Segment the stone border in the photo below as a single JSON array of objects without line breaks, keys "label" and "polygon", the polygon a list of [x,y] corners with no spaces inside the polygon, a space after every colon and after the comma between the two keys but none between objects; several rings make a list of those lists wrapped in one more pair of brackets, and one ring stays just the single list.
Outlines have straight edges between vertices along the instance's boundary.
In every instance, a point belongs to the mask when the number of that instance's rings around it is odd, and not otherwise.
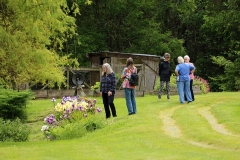
[{"label": "stone border", "polygon": [[[37,99],[54,98],[62,98],[64,96],[74,96],[74,94],[75,90],[71,89],[72,90],[39,90],[33,91],[35,94],[35,98]],[[79,96],[94,97],[98,97],[101,95],[97,92],[95,92],[89,89],[84,89],[84,93],[79,92]],[[124,91],[122,90],[117,90],[115,94],[115,97],[118,98],[123,98],[124,96]],[[136,90],[136,96],[139,97],[144,97],[145,92],[141,90]]]},{"label": "stone border", "polygon": [[[193,86],[193,90],[194,94],[202,94],[203,93],[200,87],[201,86]],[[170,95],[178,95],[177,87],[171,87],[170,90]],[[153,90],[148,92],[150,93],[148,94],[153,95],[158,95],[158,91]],[[165,91],[163,91],[163,94],[167,94],[167,92]]]}]

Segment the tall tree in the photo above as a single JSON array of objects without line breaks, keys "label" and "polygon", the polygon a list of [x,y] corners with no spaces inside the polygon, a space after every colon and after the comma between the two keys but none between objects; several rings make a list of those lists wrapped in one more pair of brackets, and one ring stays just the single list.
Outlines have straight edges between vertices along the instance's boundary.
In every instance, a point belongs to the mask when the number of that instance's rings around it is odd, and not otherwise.
[{"label": "tall tree", "polygon": [[80,60],[85,58],[85,53],[95,51],[103,51],[107,50],[110,51],[129,52],[149,54],[162,55],[166,52],[172,53],[173,58],[180,54],[186,53],[182,45],[184,41],[173,37],[171,31],[163,31],[162,27],[159,22],[155,21],[158,15],[158,9],[156,6],[159,2],[156,0],[148,0],[150,1],[142,0],[100,0],[93,0],[93,3],[90,5],[81,7],[81,15],[77,16],[77,27],[78,25],[77,33],[82,36],[79,38],[80,44],[78,47],[78,57]]},{"label": "tall tree", "polygon": [[[233,73],[239,73],[238,70],[235,70],[233,66],[237,69],[239,68],[237,67],[239,55],[239,43],[240,39],[239,34],[239,29],[240,21],[238,17],[240,16],[239,11],[240,1],[226,1],[228,0],[215,1],[205,0],[205,11],[203,17],[204,22],[201,27],[200,34],[202,38],[201,45],[199,48],[203,54],[198,56],[198,65],[200,69],[200,73],[205,76],[209,79],[212,91],[233,90],[239,89],[238,80],[231,75]],[[233,69],[233,71],[229,73],[229,68]],[[239,74],[234,74],[235,77],[239,77]],[[225,58],[226,62],[223,61]]]},{"label": "tall tree", "polygon": [[218,51],[214,54],[210,54],[214,64],[215,62],[219,67],[223,68],[222,72],[218,72],[217,76],[210,76],[214,83],[215,82],[217,87],[221,90],[228,91],[233,91],[240,90],[240,71],[239,73],[240,65],[240,44],[240,21],[239,19],[240,15],[239,11],[240,7],[240,1],[227,1],[222,4],[222,10],[218,12],[219,13],[214,15],[209,15],[205,17],[205,21],[204,29],[211,33],[207,38],[211,40],[212,47]]},{"label": "tall tree", "polygon": [[69,60],[67,55],[62,57],[61,57],[56,53],[63,48],[63,44],[67,38],[75,34],[75,18],[68,16],[69,10],[65,0],[57,0],[59,1],[51,0],[46,1],[44,0],[0,0],[0,47],[1,45],[0,54],[0,83],[12,88],[19,88],[21,84],[28,82],[34,84],[40,82],[44,84],[48,82],[50,87],[56,82],[59,86],[66,81],[61,67],[67,64],[77,64],[78,62],[74,60]]}]

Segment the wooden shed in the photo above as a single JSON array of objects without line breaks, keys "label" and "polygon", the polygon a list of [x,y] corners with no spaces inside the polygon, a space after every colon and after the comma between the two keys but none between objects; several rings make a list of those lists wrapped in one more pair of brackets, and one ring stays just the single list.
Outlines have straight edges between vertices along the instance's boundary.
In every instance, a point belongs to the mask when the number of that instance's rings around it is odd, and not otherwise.
[{"label": "wooden shed", "polygon": [[[157,78],[159,78],[158,73],[159,61],[160,63],[161,57],[159,56],[147,54],[127,53],[115,52],[105,51],[101,51],[103,52],[93,52],[87,53],[87,57],[90,58],[91,63],[91,67],[88,71],[90,72],[90,80],[89,85],[92,86],[96,83],[94,82],[99,82],[101,78],[102,69],[102,65],[105,63],[109,63],[112,67],[115,74],[121,74],[123,70],[126,65],[126,61],[129,57],[133,58],[134,62],[134,65],[137,67],[139,76],[139,85],[136,90],[141,90],[146,91],[153,90],[156,82]],[[80,71],[85,69],[84,68],[80,68]]]}]

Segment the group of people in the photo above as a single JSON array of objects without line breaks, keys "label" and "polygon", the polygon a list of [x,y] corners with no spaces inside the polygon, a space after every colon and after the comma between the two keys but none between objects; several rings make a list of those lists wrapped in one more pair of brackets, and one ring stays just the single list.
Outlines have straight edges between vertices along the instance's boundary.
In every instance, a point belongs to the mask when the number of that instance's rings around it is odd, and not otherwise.
[{"label": "group of people", "polygon": [[[102,66],[103,71],[100,86],[100,94],[102,97],[103,102],[106,116],[106,118],[110,118],[111,116],[111,112],[113,117],[117,117],[116,110],[114,103],[114,97],[116,86],[116,76],[111,67],[108,63],[104,63]],[[137,113],[135,94],[135,92],[136,86],[131,86],[129,82],[132,73],[137,73],[137,69],[134,65],[134,61],[131,57],[127,59],[126,63],[126,67],[124,67],[121,77],[123,80],[122,86],[124,91],[127,109],[128,109],[128,115],[132,115]]]},{"label": "group of people", "polygon": [[[178,64],[175,69],[176,81],[178,91],[180,102],[181,103],[185,103],[185,102],[189,103],[195,100],[192,86],[193,84],[194,75],[195,67],[193,63],[190,63],[190,57],[187,55],[185,55],[183,59],[182,55],[177,58]],[[160,100],[161,98],[164,86],[164,83],[166,83],[167,98],[169,102],[170,100],[170,79],[172,72],[171,74],[170,61],[170,55],[169,53],[165,53],[164,55],[164,59],[159,65],[160,86],[160,88],[158,94],[158,99]]]},{"label": "group of people", "polygon": [[[190,58],[187,54],[183,59],[182,55],[177,58],[178,64],[175,69],[176,80],[180,102],[181,103],[185,103],[185,102],[189,103],[194,101],[194,96],[192,87],[194,75],[193,74],[195,70],[193,63],[190,63]],[[100,94],[102,97],[103,102],[106,116],[106,118],[110,118],[112,114],[112,117],[117,117],[116,109],[114,103],[114,98],[116,87],[116,76],[111,67],[107,62],[102,65],[102,76],[100,86]],[[128,113],[128,115],[132,115],[137,113],[135,93],[136,86],[131,86],[129,82],[132,73],[137,73],[137,69],[134,65],[133,59],[131,57],[127,59],[126,64],[122,72],[121,77],[123,80],[122,87],[123,87]],[[160,102],[164,86],[164,83],[166,83],[167,97],[168,101],[170,101],[170,78],[172,74],[170,66],[170,54],[165,52],[164,56],[164,60],[159,64],[160,88],[158,94],[158,98]]]}]

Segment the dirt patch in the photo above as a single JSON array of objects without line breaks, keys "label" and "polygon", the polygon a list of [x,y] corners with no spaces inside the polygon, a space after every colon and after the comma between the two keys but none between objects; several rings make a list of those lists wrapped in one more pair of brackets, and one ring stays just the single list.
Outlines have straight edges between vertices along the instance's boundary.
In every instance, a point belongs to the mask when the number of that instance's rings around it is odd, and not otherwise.
[{"label": "dirt patch", "polygon": [[176,110],[181,107],[173,107],[175,108],[168,109],[162,112],[160,112],[159,117],[161,118],[163,126],[162,127],[163,130],[165,134],[170,136],[173,137],[178,138],[182,136],[181,130],[176,124],[174,119],[172,119],[172,116],[175,110]]},{"label": "dirt patch", "polygon": [[223,124],[219,124],[217,120],[212,114],[210,111],[210,107],[206,107],[204,108],[198,109],[198,111],[202,117],[204,117],[208,122],[214,131],[215,131],[219,133],[226,135],[234,136],[238,136],[239,137],[240,135],[236,135],[227,130]]},{"label": "dirt patch", "polygon": [[[184,138],[183,134],[180,127],[176,124],[176,122],[172,117],[174,113],[177,109],[181,108],[184,106],[180,106],[172,108],[159,112],[159,116],[162,121],[162,129],[163,131],[166,135],[171,137],[180,139],[186,142],[187,143],[192,144],[192,145],[204,148],[208,148],[224,150],[232,150],[219,147],[216,147],[212,145],[202,142],[197,142],[190,139],[188,139]],[[229,132],[223,125],[219,124],[218,124],[216,119],[211,113],[209,110],[209,108],[205,108],[197,110],[199,113],[208,120],[209,124],[211,125],[214,130],[220,133],[227,135],[234,135],[234,134]]]}]

